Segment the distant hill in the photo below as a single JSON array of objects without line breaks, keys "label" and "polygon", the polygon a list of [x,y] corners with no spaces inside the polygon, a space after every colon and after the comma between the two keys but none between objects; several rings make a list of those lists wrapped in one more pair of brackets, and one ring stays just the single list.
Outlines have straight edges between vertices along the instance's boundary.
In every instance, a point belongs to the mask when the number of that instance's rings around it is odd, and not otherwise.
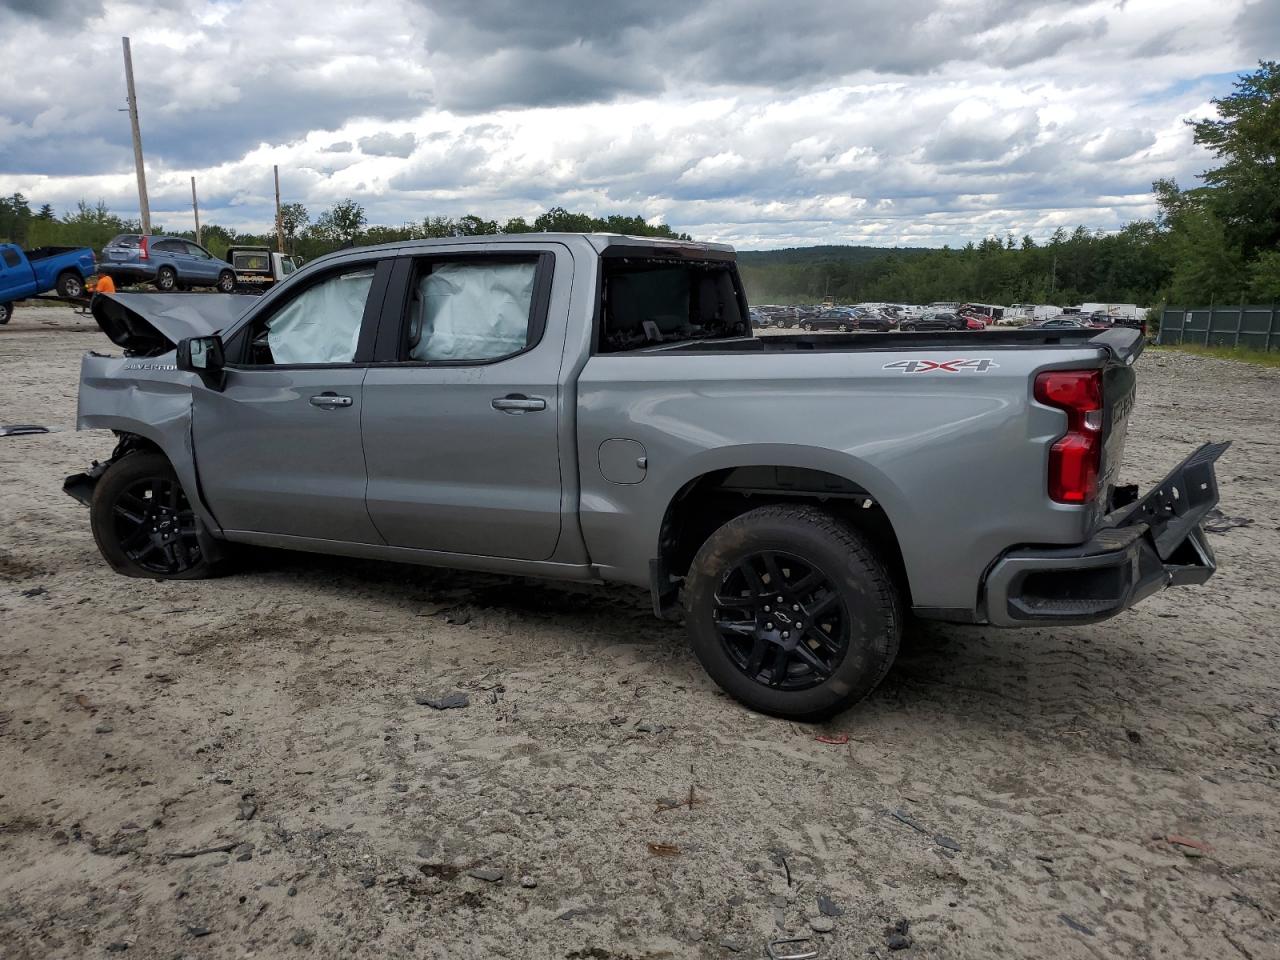
[{"label": "distant hill", "polygon": [[818,245],[820,246],[782,248],[773,250],[739,251],[737,257],[739,263],[751,266],[782,264],[840,263],[864,263],[893,254],[910,256],[929,252],[930,248],[910,247],[885,247],[842,245]]}]

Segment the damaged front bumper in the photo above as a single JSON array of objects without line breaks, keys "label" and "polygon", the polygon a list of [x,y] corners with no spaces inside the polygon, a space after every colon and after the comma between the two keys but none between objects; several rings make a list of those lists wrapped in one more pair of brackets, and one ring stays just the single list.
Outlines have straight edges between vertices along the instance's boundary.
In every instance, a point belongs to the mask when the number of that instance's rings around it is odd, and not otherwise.
[{"label": "damaged front bumper", "polygon": [[1147,496],[1113,510],[1090,542],[1069,547],[1019,548],[1004,553],[990,569],[985,582],[986,620],[993,625],[1012,627],[1052,623],[1090,623],[1110,618],[1165,587],[1204,583],[1216,571],[1216,559],[1199,524],[1219,500],[1214,464],[1230,443],[1205,444],[1178,466]]}]

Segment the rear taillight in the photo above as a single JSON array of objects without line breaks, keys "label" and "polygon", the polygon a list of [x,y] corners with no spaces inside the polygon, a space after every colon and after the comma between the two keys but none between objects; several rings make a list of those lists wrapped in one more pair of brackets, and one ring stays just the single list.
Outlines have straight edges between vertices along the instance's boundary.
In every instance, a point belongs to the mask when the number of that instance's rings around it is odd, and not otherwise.
[{"label": "rear taillight", "polygon": [[1050,448],[1048,486],[1049,496],[1056,502],[1068,504],[1085,504],[1097,496],[1103,441],[1102,432],[1103,416],[1102,376],[1100,370],[1061,370],[1043,372],[1036,377],[1034,391],[1035,399],[1045,405],[1063,410],[1067,415],[1067,432]]},{"label": "rear taillight", "polygon": [[142,236],[139,240],[139,259],[145,260],[149,259],[149,255],[148,240],[146,236]]}]

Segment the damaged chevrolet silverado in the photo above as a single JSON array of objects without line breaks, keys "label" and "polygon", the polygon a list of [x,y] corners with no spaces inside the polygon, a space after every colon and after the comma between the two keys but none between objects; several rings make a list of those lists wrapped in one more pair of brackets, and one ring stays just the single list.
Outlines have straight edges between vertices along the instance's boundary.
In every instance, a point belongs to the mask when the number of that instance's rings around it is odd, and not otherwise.
[{"label": "damaged chevrolet silverado", "polygon": [[647,586],[659,617],[684,618],[694,652],[717,684],[753,709],[806,720],[829,716],[870,694],[894,662],[905,616],[1010,627],[1102,621],[1166,586],[1203,583],[1216,569],[1199,521],[1218,501],[1214,464],[1227,444],[1204,444],[1145,496],[1118,481],[1142,335],[1129,329],[753,336],[731,247],[619,236],[550,234],[464,238],[351,249],[316,260],[261,297],[119,294],[95,298],[93,316],[124,355],[83,358],[77,427],[112,430],[118,438],[110,458],[66,480],[65,491],[89,506],[92,532],[107,563],[126,576],[180,579],[210,576],[228,564],[230,544],[251,544],[541,577]]}]

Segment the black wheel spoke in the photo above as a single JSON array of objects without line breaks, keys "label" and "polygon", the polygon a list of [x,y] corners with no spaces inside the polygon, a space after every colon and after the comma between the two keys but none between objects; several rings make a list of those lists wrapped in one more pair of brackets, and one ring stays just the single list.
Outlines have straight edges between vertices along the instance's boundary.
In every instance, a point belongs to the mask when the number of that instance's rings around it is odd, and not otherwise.
[{"label": "black wheel spoke", "polygon": [[766,653],[773,647],[762,637],[757,636],[745,666],[745,672],[752,679],[756,679],[760,673]]},{"label": "black wheel spoke", "polygon": [[[816,641],[824,650],[834,653],[839,649],[839,643],[819,627],[811,624],[806,626],[804,633],[804,637]],[[804,645],[804,640],[802,639],[801,645]]]},{"label": "black wheel spoke", "polygon": [[769,590],[774,591],[782,589],[785,585],[785,581],[779,568],[775,554],[771,553],[763,553],[762,558],[764,567],[769,578],[768,585]]},{"label": "black wheel spoke", "polygon": [[739,565],[738,570],[742,575],[748,588],[754,595],[759,596],[764,592],[765,587],[752,563],[750,557]]},{"label": "black wheel spoke", "polygon": [[824,575],[816,570],[811,570],[809,574],[803,577],[790,588],[791,595],[801,602],[826,580]]},{"label": "black wheel spoke", "polygon": [[815,673],[825,679],[830,673],[830,669],[822,659],[802,641],[792,651],[795,656],[812,668]]},{"label": "black wheel spoke", "polygon": [[850,626],[841,595],[830,578],[811,561],[784,551],[761,551],[743,558],[727,572],[714,595],[714,608],[711,617],[724,648],[733,663],[751,680],[776,690],[797,691],[817,686],[830,678],[845,657],[850,641]]},{"label": "black wheel spoke", "polygon": [[721,591],[715,595],[716,607],[741,610],[753,610],[761,604],[761,598],[757,595],[741,596]]},{"label": "black wheel spoke", "polygon": [[717,627],[721,632],[746,637],[751,637],[755,635],[756,631],[756,624],[754,620],[744,621],[737,621],[726,619],[717,619],[716,622]]},{"label": "black wheel spoke", "polygon": [[822,618],[824,614],[836,607],[839,601],[839,596],[833,591],[828,591],[828,593],[820,600],[806,608],[804,612],[810,621],[816,621]]}]

